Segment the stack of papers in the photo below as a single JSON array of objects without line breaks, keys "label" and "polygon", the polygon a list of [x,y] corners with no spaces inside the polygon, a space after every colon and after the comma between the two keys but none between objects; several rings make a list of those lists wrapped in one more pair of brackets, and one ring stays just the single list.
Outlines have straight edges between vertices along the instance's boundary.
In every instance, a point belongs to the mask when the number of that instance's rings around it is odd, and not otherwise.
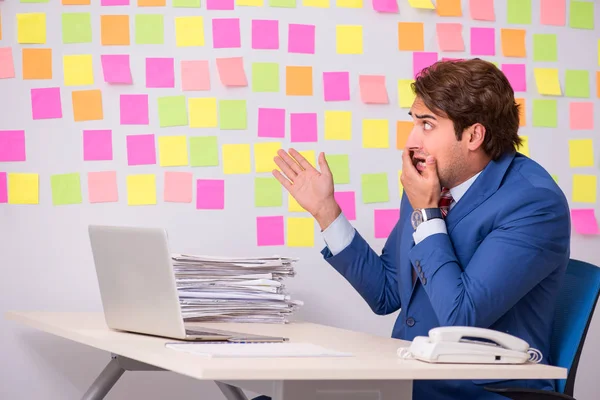
[{"label": "stack of papers", "polygon": [[172,259],[183,317],[186,322],[246,322],[269,323],[287,323],[291,314],[304,304],[298,300],[292,300],[286,289],[284,280],[295,275],[294,264],[298,259],[274,256],[263,258],[256,257],[244,258],[229,258],[195,255],[173,254]]}]

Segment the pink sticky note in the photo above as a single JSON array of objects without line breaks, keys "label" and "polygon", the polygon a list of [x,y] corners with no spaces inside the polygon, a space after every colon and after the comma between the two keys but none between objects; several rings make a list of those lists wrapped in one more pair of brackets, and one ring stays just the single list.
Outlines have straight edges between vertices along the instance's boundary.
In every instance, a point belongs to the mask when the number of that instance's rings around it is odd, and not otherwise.
[{"label": "pink sticky note", "polygon": [[150,57],[146,59],[146,88],[174,88],[174,58],[154,58]]},{"label": "pink sticky note", "polygon": [[400,211],[399,209],[375,209],[374,212],[374,222],[375,238],[388,238],[396,224],[399,219]]},{"label": "pink sticky note", "polygon": [[12,54],[12,47],[4,47],[0,49],[0,79],[9,78],[14,78],[15,76],[13,55]]},{"label": "pink sticky note", "polygon": [[311,54],[315,54],[315,25],[299,24],[289,24],[288,31],[288,52],[292,53]]},{"label": "pink sticky note", "polygon": [[323,79],[324,101],[345,101],[350,100],[349,77],[349,72],[323,72]]},{"label": "pink sticky note", "polygon": [[195,61],[181,61],[181,73],[182,91],[206,91],[210,90],[210,80],[209,65],[207,60],[199,60]]},{"label": "pink sticky note", "polygon": [[419,73],[425,68],[430,66],[434,64],[438,61],[438,56],[437,52],[413,52],[413,74],[415,79]]},{"label": "pink sticky note", "polygon": [[279,49],[279,27],[278,20],[252,20],[252,49]]},{"label": "pink sticky note", "polygon": [[284,245],[284,220],[283,216],[260,216],[256,218],[257,238],[257,246],[265,246]]},{"label": "pink sticky note", "polygon": [[190,172],[185,172],[165,171],[164,178],[164,201],[167,202],[188,203],[192,203],[193,187],[193,174]]},{"label": "pink sticky note", "polygon": [[207,10],[234,10],[234,0],[207,0]]},{"label": "pink sticky note", "polygon": [[445,62],[460,61],[464,59],[460,58],[446,57],[442,57],[442,62]]},{"label": "pink sticky note", "polygon": [[388,104],[389,102],[388,96],[385,83],[385,75],[360,75],[359,78],[360,95],[362,103],[371,104]]},{"label": "pink sticky note", "polygon": [[571,209],[571,217],[573,226],[576,232],[580,234],[595,235],[600,233],[594,209]]},{"label": "pink sticky note", "polygon": [[118,195],[117,176],[116,171],[99,171],[97,172],[88,172],[88,197],[90,203],[117,202],[118,200]]},{"label": "pink sticky note", "polygon": [[594,130],[594,106],[593,102],[572,102],[569,104],[570,126],[570,130]]},{"label": "pink sticky note", "polygon": [[502,64],[501,67],[502,71],[505,75],[509,81],[512,87],[514,92],[526,92],[527,85],[526,84],[526,68],[525,64]]},{"label": "pink sticky note", "polygon": [[540,0],[540,21],[542,25],[564,26],[566,22],[566,0]]},{"label": "pink sticky note", "polygon": [[494,0],[470,0],[470,15],[472,19],[476,20],[495,21]]},{"label": "pink sticky note", "polygon": [[51,119],[62,118],[62,109],[60,87],[53,87],[51,88],[37,88],[31,89],[32,116],[34,120],[43,119]]},{"label": "pink sticky note", "polygon": [[148,106],[148,95],[144,94],[122,94],[120,97],[120,123],[123,125],[149,125]]},{"label": "pink sticky note", "polygon": [[123,54],[121,55],[101,55],[101,61],[104,79],[106,83],[127,84],[132,84],[132,77],[130,69],[130,62],[128,54]]},{"label": "pink sticky note", "polygon": [[464,51],[464,42],[462,34],[462,23],[436,23],[436,29],[438,45],[441,51],[451,52],[455,52]]},{"label": "pink sticky note", "polygon": [[471,33],[470,39],[471,47],[471,55],[495,55],[495,28],[490,28],[472,27],[470,31]]},{"label": "pink sticky note", "polygon": [[8,199],[7,186],[7,176],[6,172],[0,172],[0,203],[7,203]]},{"label": "pink sticky note", "polygon": [[25,130],[0,130],[0,162],[15,162],[26,161]]},{"label": "pink sticky note", "polygon": [[285,109],[277,108],[258,108],[258,137],[283,138],[285,135]]},{"label": "pink sticky note", "polygon": [[112,130],[83,130],[83,145],[84,161],[109,160],[113,160],[112,139]]},{"label": "pink sticky note", "polygon": [[197,192],[196,209],[224,209],[224,180],[212,179],[197,179]]},{"label": "pink sticky note", "polygon": [[348,220],[356,220],[356,208],[355,191],[346,191],[344,192],[335,192],[334,197],[340,208],[343,213]]},{"label": "pink sticky note", "polygon": [[237,48],[241,47],[240,28],[239,18],[214,18],[212,21],[213,47],[216,48]]},{"label": "pink sticky note", "polygon": [[375,11],[387,13],[396,13],[399,11],[397,1],[395,0],[372,0],[372,6]]},{"label": "pink sticky note", "polygon": [[127,145],[127,151],[128,165],[145,165],[156,164],[156,156],[155,139],[154,134],[138,134],[136,135],[128,135],[126,139]]},{"label": "pink sticky note", "polygon": [[123,6],[128,5],[130,4],[130,0],[101,0],[101,6]]},{"label": "pink sticky note", "polygon": [[317,113],[290,113],[290,122],[291,142],[317,142],[318,138],[317,131]]},{"label": "pink sticky note", "polygon": [[239,86],[244,87],[248,85],[246,75],[244,70],[243,57],[228,57],[226,58],[217,58],[216,63],[221,83],[226,86]]}]

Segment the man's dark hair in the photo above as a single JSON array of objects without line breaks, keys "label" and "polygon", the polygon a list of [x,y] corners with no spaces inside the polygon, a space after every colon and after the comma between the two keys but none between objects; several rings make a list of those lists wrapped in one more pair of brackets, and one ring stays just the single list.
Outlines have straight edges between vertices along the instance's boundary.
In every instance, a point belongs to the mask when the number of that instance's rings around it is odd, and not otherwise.
[{"label": "man's dark hair", "polygon": [[493,159],[497,159],[502,155],[508,152],[514,152],[517,146],[521,145],[522,140],[518,134],[520,105],[515,101],[514,92],[506,76],[492,63],[476,58],[475,59],[438,62],[422,70],[411,85],[413,91],[432,112],[449,118],[453,122],[457,139],[461,141],[463,130],[476,123],[482,124],[486,130],[483,145],[484,151]]}]

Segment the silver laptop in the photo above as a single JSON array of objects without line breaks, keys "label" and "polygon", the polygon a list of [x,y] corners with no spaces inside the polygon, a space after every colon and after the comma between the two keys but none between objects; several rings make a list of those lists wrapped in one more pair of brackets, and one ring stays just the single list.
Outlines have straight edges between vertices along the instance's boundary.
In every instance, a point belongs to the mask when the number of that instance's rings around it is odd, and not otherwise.
[{"label": "silver laptop", "polygon": [[286,341],[287,338],[256,335],[213,329],[194,329],[186,328],[180,306],[166,230],[158,228],[90,225],[88,229],[92,251],[106,323],[112,329],[184,340],[207,341]]}]

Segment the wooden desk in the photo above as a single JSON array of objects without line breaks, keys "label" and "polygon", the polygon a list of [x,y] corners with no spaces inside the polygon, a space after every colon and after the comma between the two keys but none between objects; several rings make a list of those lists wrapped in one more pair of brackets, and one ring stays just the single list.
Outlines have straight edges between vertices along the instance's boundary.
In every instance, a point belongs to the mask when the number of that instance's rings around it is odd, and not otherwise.
[{"label": "wooden desk", "polygon": [[290,341],[309,342],[342,351],[353,352],[354,358],[297,358],[209,359],[166,348],[164,343],[175,341],[171,339],[108,330],[102,313],[42,312],[7,312],[6,318],[54,335],[112,353],[113,358],[82,399],[103,399],[125,370],[167,370],[198,379],[215,381],[228,399],[246,399],[240,388],[271,396],[275,400],[338,399],[379,399],[410,400],[412,393],[412,381],[416,379],[538,379],[542,378],[565,379],[567,373],[566,369],[541,365],[456,365],[430,364],[418,361],[398,359],[397,348],[407,346],[409,342],[321,325],[301,322],[284,325],[258,324],[195,324],[199,327],[214,327],[242,332],[290,337]]}]

